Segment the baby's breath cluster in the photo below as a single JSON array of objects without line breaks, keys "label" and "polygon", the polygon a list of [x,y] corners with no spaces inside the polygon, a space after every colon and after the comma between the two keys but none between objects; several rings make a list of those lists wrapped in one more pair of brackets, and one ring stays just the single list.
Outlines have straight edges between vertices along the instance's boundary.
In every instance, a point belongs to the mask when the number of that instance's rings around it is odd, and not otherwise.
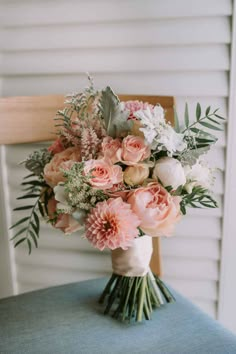
[{"label": "baby's breath cluster", "polygon": [[92,176],[84,175],[84,162],[80,162],[74,164],[70,170],[64,171],[64,176],[66,177],[66,181],[64,185],[65,191],[67,198],[68,204],[73,207],[88,211],[93,207],[95,207],[98,202],[108,199],[108,197],[103,191],[98,189],[94,189],[89,183]]}]

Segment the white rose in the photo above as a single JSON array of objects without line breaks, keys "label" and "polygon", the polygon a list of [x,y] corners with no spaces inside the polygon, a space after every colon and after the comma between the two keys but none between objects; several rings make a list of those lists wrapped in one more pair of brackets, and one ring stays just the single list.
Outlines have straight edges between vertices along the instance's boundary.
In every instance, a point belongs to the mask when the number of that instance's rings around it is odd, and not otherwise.
[{"label": "white rose", "polygon": [[184,169],[186,177],[187,182],[186,183],[185,188],[188,193],[192,192],[193,187],[197,186],[201,186],[207,189],[209,189],[213,186],[215,178],[213,174],[213,169],[209,168],[208,164],[206,162],[202,161],[198,161],[195,165],[191,166],[185,166]]},{"label": "white rose", "polygon": [[153,178],[157,178],[161,181],[164,186],[171,186],[174,188],[172,189],[177,189],[180,185],[184,185],[186,183],[186,179],[185,175],[184,170],[181,164],[178,160],[171,157],[163,157],[157,161],[153,172]]}]

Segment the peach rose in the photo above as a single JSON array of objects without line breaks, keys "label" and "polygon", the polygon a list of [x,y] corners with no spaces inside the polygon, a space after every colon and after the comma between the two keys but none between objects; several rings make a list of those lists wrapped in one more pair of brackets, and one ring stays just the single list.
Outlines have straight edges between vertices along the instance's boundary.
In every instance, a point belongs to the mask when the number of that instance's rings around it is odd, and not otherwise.
[{"label": "peach rose", "polygon": [[113,165],[110,161],[107,161],[103,159],[100,160],[89,160],[85,162],[85,164],[84,171],[86,175],[92,175],[92,178],[90,180],[90,184],[95,188],[104,190],[112,188],[114,184],[122,183],[123,179],[123,174],[122,169],[121,167],[117,165]]},{"label": "peach rose", "polygon": [[46,165],[44,169],[44,178],[48,185],[52,187],[52,188],[55,186],[60,182],[66,181],[63,175],[62,169],[67,169],[71,168],[74,162],[82,161],[81,160],[81,156],[80,151],[78,148],[72,147],[54,155],[51,161],[47,164]]},{"label": "peach rose", "polygon": [[119,161],[119,160],[116,155],[117,151],[121,146],[121,140],[117,138],[115,139],[109,136],[108,136],[104,138],[102,144],[102,151],[105,158],[105,159],[109,159],[112,163],[115,163]]},{"label": "peach rose", "polygon": [[181,198],[172,196],[166,191],[166,189],[156,182],[152,182],[145,187],[138,188],[129,194],[127,201],[131,206],[131,208],[141,221],[140,228],[147,234],[151,236],[170,236],[173,232],[174,228],[174,224],[179,220],[181,216],[180,209],[180,204]]},{"label": "peach rose", "polygon": [[148,178],[149,174],[149,169],[148,165],[144,164],[138,164],[136,165],[127,167],[124,172],[124,179],[125,183],[131,186],[139,185],[141,184]]},{"label": "peach rose", "polygon": [[148,158],[150,155],[150,149],[145,143],[144,138],[137,136],[128,135],[128,136],[123,139],[121,148],[117,151],[117,159],[127,165],[133,165]]},{"label": "peach rose", "polygon": [[59,137],[58,139],[54,141],[52,145],[48,147],[48,150],[50,153],[51,151],[53,155],[62,151],[65,149]]},{"label": "peach rose", "polygon": [[56,198],[51,198],[48,202],[48,215],[51,220],[55,218],[56,216],[56,222],[52,225],[56,228],[59,229],[65,233],[66,234],[70,234],[81,229],[82,225],[75,219],[69,214],[64,214],[62,213],[58,215],[56,214],[58,202],[54,199]]}]

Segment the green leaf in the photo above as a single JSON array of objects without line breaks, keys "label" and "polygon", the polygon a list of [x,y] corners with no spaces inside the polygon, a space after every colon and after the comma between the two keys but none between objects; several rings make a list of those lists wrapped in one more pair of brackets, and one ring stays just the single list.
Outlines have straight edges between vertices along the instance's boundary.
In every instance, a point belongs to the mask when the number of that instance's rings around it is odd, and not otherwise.
[{"label": "green leaf", "polygon": [[35,178],[35,174],[30,174],[28,175],[23,178],[24,180],[34,176]]},{"label": "green leaf", "polygon": [[196,137],[195,139],[197,143],[206,143],[211,144],[215,143],[215,140],[211,139],[204,138],[200,138]]},{"label": "green leaf", "polygon": [[29,229],[29,233],[34,243],[36,248],[38,248],[38,243],[37,238],[31,229],[30,231]]},{"label": "green leaf", "polygon": [[223,120],[227,120],[225,118],[217,114],[213,114],[218,118]]},{"label": "green leaf", "polygon": [[207,117],[207,119],[218,125],[221,125],[219,122],[210,117]]},{"label": "green leaf", "polygon": [[30,217],[25,217],[21,219],[10,227],[10,229],[12,229],[17,226],[23,223],[28,220],[29,220]]},{"label": "green leaf", "polygon": [[207,117],[210,111],[211,107],[211,106],[208,106],[205,112],[205,114]]},{"label": "green leaf", "polygon": [[38,205],[39,211],[43,218],[45,215],[44,210],[42,205],[40,201],[38,201]]},{"label": "green leaf", "polygon": [[24,195],[20,197],[17,198],[17,200],[26,199],[33,198],[37,198],[41,195],[37,194],[28,194]]},{"label": "green leaf", "polygon": [[27,241],[29,253],[30,255],[31,253],[32,248],[30,240],[27,238]]},{"label": "green leaf", "polygon": [[180,128],[178,115],[175,106],[174,108],[174,123],[175,131],[178,133],[180,133]]},{"label": "green leaf", "polygon": [[25,236],[24,238],[22,238],[19,240],[14,244],[14,248],[16,248],[16,247],[27,239]]},{"label": "green leaf", "polygon": [[35,221],[38,231],[39,234],[40,225],[40,222],[38,216],[34,210],[33,214]]},{"label": "green leaf", "polygon": [[213,130],[222,131],[222,129],[215,126],[209,123],[200,121],[199,123],[205,127],[206,127]]},{"label": "green leaf", "polygon": [[184,113],[185,125],[187,129],[189,126],[189,116],[188,105],[186,102],[185,107],[185,115]]},{"label": "green leaf", "polygon": [[113,123],[114,115],[120,102],[118,97],[117,97],[109,86],[102,91],[101,99],[100,102],[102,115],[105,123],[106,131],[107,129],[107,134],[113,137],[115,137],[115,128]]},{"label": "green leaf", "polygon": [[37,180],[30,180],[32,181],[22,182],[21,185],[27,185],[38,186],[42,187],[40,186],[45,186],[45,183],[41,182]]},{"label": "green leaf", "polygon": [[36,225],[31,221],[30,224],[36,235],[38,236],[38,233],[39,231]]},{"label": "green leaf", "polygon": [[197,144],[197,149],[206,148],[204,147],[209,147],[209,144],[207,143],[205,144]]},{"label": "green leaf", "polygon": [[174,192],[172,195],[174,196],[178,196],[182,194],[183,186],[182,185],[178,186],[178,187]]},{"label": "green leaf", "polygon": [[199,103],[197,103],[196,110],[196,116],[198,122],[201,116],[201,107]]},{"label": "green leaf", "polygon": [[183,215],[186,215],[186,209],[184,203],[180,203],[180,209]]},{"label": "green leaf", "polygon": [[18,236],[26,231],[27,231],[28,228],[26,227],[22,229],[17,232],[11,239],[12,240],[13,240]]},{"label": "green leaf", "polygon": [[31,209],[35,206],[33,205],[27,205],[29,206],[25,206],[14,208],[13,211],[18,211]]}]

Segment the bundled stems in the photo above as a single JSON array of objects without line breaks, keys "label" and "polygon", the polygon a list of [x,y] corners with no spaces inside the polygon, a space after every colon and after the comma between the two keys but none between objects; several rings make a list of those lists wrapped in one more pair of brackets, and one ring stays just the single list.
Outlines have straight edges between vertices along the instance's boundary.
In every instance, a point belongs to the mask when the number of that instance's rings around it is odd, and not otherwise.
[{"label": "bundled stems", "polygon": [[129,277],[120,275],[113,273],[106,286],[98,302],[107,304],[103,314],[111,314],[114,318],[129,322],[133,320],[141,323],[142,319],[150,320],[154,308],[159,307],[167,303],[174,302],[175,300],[173,296],[161,279],[149,271],[147,274],[141,277]]}]

